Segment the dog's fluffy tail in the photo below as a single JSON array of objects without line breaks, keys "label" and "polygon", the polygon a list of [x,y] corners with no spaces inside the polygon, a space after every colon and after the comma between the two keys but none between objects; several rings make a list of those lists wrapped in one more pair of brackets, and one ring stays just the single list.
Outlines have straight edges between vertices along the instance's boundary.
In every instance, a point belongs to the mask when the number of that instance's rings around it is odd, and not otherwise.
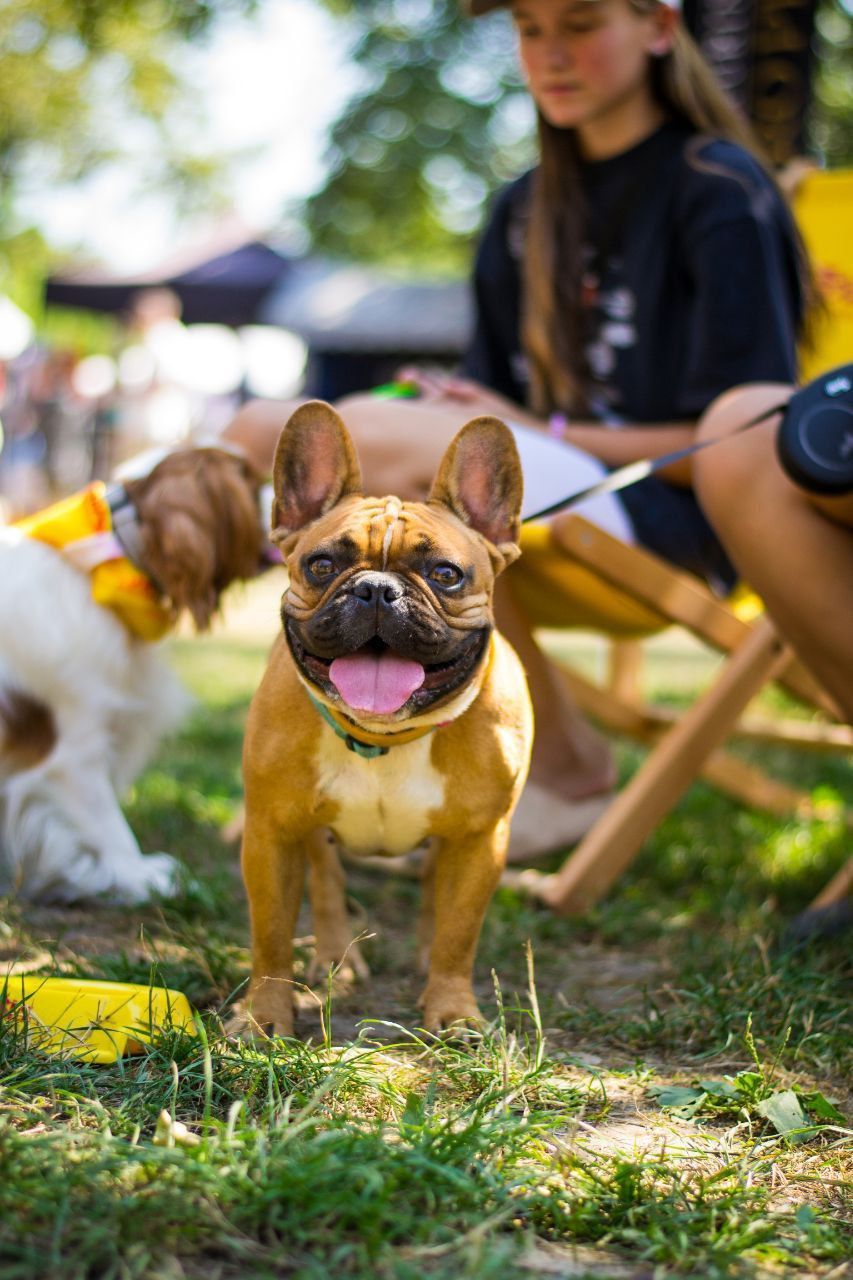
[{"label": "dog's fluffy tail", "polygon": [[36,698],[14,687],[0,685],[0,780],[17,772],[34,766],[47,756],[56,742],[56,725],[50,708]]}]

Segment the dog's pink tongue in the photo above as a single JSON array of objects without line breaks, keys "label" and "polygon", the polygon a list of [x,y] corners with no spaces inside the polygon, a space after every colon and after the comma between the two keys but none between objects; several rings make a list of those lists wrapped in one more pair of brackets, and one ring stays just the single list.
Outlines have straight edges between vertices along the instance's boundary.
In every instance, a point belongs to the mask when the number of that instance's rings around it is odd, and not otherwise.
[{"label": "dog's pink tongue", "polygon": [[379,713],[390,713],[398,710],[424,681],[425,673],[421,664],[388,651],[378,654],[363,649],[352,654],[334,660],[330,667],[330,678],[343,699],[351,708]]}]

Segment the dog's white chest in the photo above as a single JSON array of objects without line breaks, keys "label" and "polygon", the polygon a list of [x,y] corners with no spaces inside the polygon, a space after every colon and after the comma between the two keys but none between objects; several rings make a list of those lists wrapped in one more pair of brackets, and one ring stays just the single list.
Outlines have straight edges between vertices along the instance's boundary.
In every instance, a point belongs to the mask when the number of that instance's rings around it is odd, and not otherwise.
[{"label": "dog's white chest", "polygon": [[335,803],[337,811],[331,827],[340,844],[351,853],[362,856],[377,854],[399,855],[409,852],[423,841],[430,829],[430,815],[444,803],[444,779],[431,762],[431,734],[408,744],[394,747],[386,755],[368,759],[356,755],[325,725],[320,736],[317,761],[319,790],[323,796]]}]

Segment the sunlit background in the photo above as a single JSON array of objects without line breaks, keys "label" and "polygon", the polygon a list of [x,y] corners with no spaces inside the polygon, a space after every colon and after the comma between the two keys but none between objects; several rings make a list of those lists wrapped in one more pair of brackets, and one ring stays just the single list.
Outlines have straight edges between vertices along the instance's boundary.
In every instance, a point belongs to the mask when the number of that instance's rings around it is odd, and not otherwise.
[{"label": "sunlit background", "polygon": [[[534,155],[534,114],[516,72],[510,23],[502,12],[472,23],[453,0],[129,0],[123,4],[8,0],[0,5],[0,375],[0,500],[8,517],[107,470],[140,447],[217,434],[239,403],[251,396],[284,397],[305,390],[330,397],[386,380],[400,363],[418,358],[451,365],[465,347],[470,316],[465,278],[478,230],[494,190],[529,166]],[[792,105],[781,75],[759,102],[753,65],[744,75],[743,104],[777,161],[803,151],[830,168],[853,160],[853,0],[820,0],[813,23],[811,5],[802,5],[801,94]],[[684,0],[687,23],[711,42],[712,0]],[[742,0],[756,30],[755,48],[767,46],[761,0]]]}]

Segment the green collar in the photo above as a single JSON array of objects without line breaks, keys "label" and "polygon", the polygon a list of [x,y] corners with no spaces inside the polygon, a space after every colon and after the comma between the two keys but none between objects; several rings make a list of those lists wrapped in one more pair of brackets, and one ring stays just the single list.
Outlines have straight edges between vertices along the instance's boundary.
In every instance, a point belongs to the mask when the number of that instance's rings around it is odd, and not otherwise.
[{"label": "green collar", "polygon": [[440,725],[430,725],[425,727],[410,729],[404,729],[396,733],[378,735],[362,730],[364,737],[358,737],[351,731],[349,718],[343,717],[344,723],[340,722],[333,712],[306,689],[311,701],[323,719],[344,742],[349,750],[364,758],[370,759],[387,754],[392,746],[403,745],[433,732]]}]

